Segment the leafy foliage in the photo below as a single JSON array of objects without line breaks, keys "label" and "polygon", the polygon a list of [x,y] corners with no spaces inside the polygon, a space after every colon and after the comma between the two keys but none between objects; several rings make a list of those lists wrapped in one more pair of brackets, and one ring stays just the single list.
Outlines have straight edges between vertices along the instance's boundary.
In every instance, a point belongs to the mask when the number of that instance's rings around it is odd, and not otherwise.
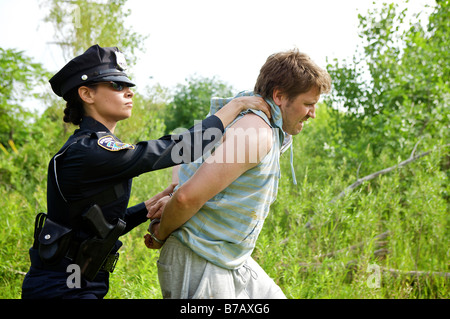
[{"label": "leafy foliage", "polygon": [[26,99],[37,95],[34,89],[40,86],[44,83],[44,78],[48,75],[39,63],[34,63],[20,51],[9,49],[0,48],[0,68],[2,75],[0,79],[0,143],[6,146],[9,140],[13,140],[18,146],[22,145],[29,132],[27,125],[32,118],[31,112],[21,105]]},{"label": "leafy foliage", "polygon": [[[422,145],[433,145],[436,140],[448,139],[450,119],[449,107],[450,85],[450,68],[448,63],[450,46],[448,34],[450,29],[447,17],[450,12],[448,1],[438,1],[425,30],[420,23],[419,14],[413,17],[417,20],[405,27],[406,9],[399,13],[396,4],[386,4],[380,9],[375,9],[366,16],[359,15],[360,25],[360,33],[364,46],[354,55],[352,63],[336,61],[328,66],[328,70],[333,80],[334,89],[332,94],[327,98],[326,103],[335,109],[333,125],[339,133],[338,143],[341,154],[356,162],[363,160],[355,154],[363,154],[364,149],[369,145],[378,156],[384,147],[390,147],[391,151],[406,155],[420,139]],[[366,138],[355,142],[361,134]]]},{"label": "leafy foliage", "polygon": [[167,127],[167,134],[177,128],[189,128],[194,125],[194,121],[204,119],[209,112],[211,97],[216,96],[232,96],[232,88],[226,84],[214,78],[205,78],[192,76],[188,79],[186,84],[181,84],[177,85],[172,102],[166,107],[164,116]]},{"label": "leafy foliage", "polygon": [[70,1],[46,0],[43,4],[49,7],[49,13],[45,20],[47,22],[51,22],[54,26],[56,43],[63,49],[63,53],[67,60],[82,53],[89,47],[95,44],[105,47],[117,46],[124,52],[129,53],[131,63],[134,64],[135,60],[133,56],[135,52],[143,50],[143,42],[146,37],[138,34],[125,26],[125,21],[132,11],[125,9],[126,0],[109,0],[102,2],[79,0]]}]

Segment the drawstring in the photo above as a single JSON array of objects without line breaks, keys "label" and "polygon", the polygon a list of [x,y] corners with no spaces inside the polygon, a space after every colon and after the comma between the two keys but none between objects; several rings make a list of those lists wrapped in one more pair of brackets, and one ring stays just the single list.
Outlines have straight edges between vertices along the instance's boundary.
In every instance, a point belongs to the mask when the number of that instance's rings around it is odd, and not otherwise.
[{"label": "drawstring", "polygon": [[290,158],[291,172],[293,180],[293,184],[296,185],[297,185],[297,182],[294,168],[293,163],[293,143],[291,143],[290,148]]},{"label": "drawstring", "polygon": [[281,155],[286,151],[289,146],[290,148],[290,160],[291,172],[293,180],[293,184],[297,186],[297,182],[294,168],[293,161],[293,136],[286,133],[284,133],[284,139],[282,144],[280,148],[280,155]]},{"label": "drawstring", "polygon": [[249,266],[246,264],[243,265],[243,266],[246,270],[250,272],[251,276],[255,281],[258,277],[257,273]]}]

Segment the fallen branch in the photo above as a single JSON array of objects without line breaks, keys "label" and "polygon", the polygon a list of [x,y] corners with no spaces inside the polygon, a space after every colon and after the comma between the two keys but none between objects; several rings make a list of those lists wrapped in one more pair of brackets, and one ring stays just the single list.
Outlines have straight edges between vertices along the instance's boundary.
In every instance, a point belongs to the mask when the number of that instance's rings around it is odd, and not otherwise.
[{"label": "fallen branch", "polygon": [[[390,235],[390,231],[387,231],[383,233],[374,237],[373,240],[375,240],[375,244],[377,245],[377,248],[382,248],[375,251],[374,254],[376,257],[380,257],[384,255],[388,252],[386,249],[380,247],[384,247],[387,243],[387,241],[379,241],[385,239]],[[317,261],[318,260],[328,257],[332,257],[340,253],[347,251],[352,251],[367,244],[368,242],[369,241],[364,241],[359,243],[339,250],[324,254],[319,255],[314,257]]]},{"label": "fallen branch", "polygon": [[403,276],[416,277],[443,277],[447,279],[450,279],[450,273],[444,272],[437,272],[417,271],[404,271],[396,269],[381,267],[380,267],[383,272],[389,273],[395,276],[395,277],[403,275]]},{"label": "fallen branch", "polygon": [[[329,270],[332,271],[334,267],[331,266],[339,266],[345,268],[348,272],[348,276],[344,279],[349,283],[352,281],[354,274],[364,268],[358,265],[356,261],[352,260],[345,265],[339,262],[328,263],[324,264],[319,262],[313,263],[299,263],[300,268],[299,272],[306,273],[311,270],[316,271],[324,267]],[[450,280],[450,273],[446,272],[419,271],[405,271],[397,269],[382,267],[378,268],[385,274],[391,275],[395,278],[403,276],[405,277],[418,278],[425,278],[442,277],[446,279],[446,280]]]},{"label": "fallen branch", "polygon": [[8,268],[8,270],[17,274],[19,274],[25,276],[26,274],[26,272],[21,271],[14,269]]},{"label": "fallen branch", "polygon": [[[415,151],[417,144],[416,144],[410,158],[398,164],[371,174],[357,180],[356,182],[349,186],[334,198],[330,201],[330,203],[334,203],[335,202],[360,185],[364,182],[375,178],[380,175],[385,174],[410,163],[429,154],[435,150],[435,149],[422,153],[416,156],[414,156]],[[446,144],[441,147],[446,147],[450,146],[450,144]]]}]

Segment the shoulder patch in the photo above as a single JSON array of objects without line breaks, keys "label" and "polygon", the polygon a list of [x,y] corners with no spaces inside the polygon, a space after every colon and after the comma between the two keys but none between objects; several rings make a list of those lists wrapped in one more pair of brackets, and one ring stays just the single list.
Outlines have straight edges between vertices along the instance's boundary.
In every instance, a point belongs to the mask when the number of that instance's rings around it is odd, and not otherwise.
[{"label": "shoulder patch", "polygon": [[110,135],[106,135],[98,139],[98,145],[103,148],[109,151],[119,151],[125,149],[135,149],[135,146],[131,144],[123,143],[116,139],[114,136]]}]

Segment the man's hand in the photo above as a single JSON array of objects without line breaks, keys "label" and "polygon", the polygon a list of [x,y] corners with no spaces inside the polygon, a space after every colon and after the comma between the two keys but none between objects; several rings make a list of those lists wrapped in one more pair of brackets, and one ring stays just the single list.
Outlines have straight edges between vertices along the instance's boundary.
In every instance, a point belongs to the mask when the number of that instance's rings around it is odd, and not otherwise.
[{"label": "man's hand", "polygon": [[[144,237],[144,242],[147,248],[152,249],[159,249],[163,246],[154,240],[153,239],[150,234],[146,234]],[[159,238],[158,236],[160,223],[156,223],[158,224],[154,224],[152,228],[152,231],[155,237]]]}]

